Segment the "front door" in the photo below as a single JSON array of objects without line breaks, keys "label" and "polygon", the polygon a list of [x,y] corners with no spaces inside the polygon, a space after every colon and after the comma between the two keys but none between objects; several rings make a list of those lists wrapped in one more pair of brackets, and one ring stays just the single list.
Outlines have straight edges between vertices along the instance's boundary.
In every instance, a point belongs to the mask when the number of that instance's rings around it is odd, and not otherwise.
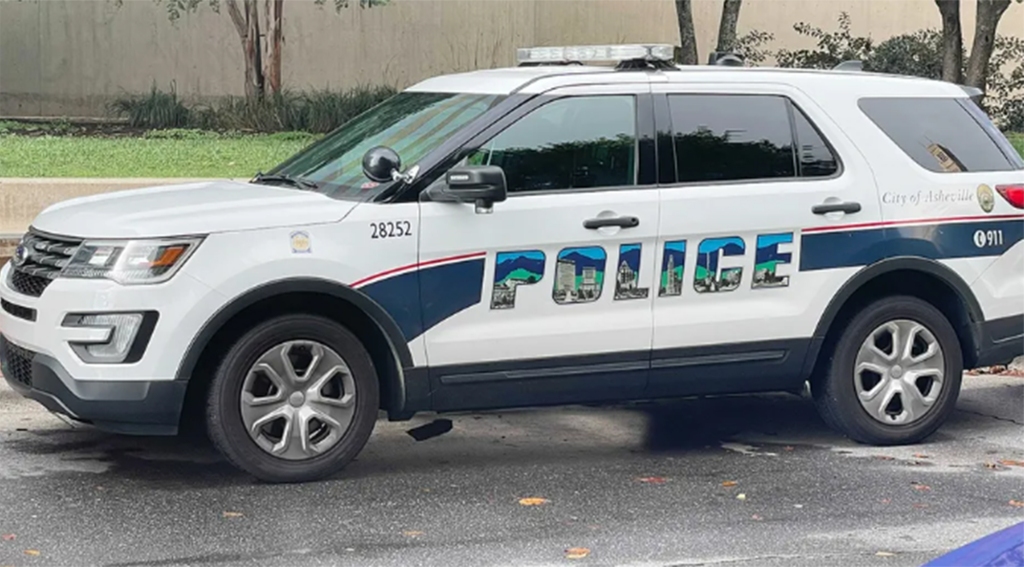
[{"label": "front door", "polygon": [[653,124],[647,83],[585,89],[565,89],[537,98],[471,143],[461,163],[498,165],[505,171],[510,198],[494,205],[492,212],[479,212],[472,204],[421,202],[420,263],[463,264],[459,282],[421,272],[425,348],[431,371],[433,407],[440,410],[576,402],[639,396],[645,387],[651,346],[652,302],[655,292],[654,248],[659,218],[658,194],[653,182],[653,144],[638,143],[652,138]]},{"label": "front door", "polygon": [[660,188],[662,220],[658,246],[663,281],[655,302],[652,367],[650,395],[692,394],[708,389],[720,392],[780,389],[798,387],[805,354],[820,317],[837,291],[857,268],[824,269],[831,255],[861,253],[826,231],[836,226],[879,221],[879,205],[874,179],[862,155],[829,117],[802,92],[782,85],[702,84],[690,82],[654,85],[659,131],[673,132],[671,138],[658,146],[672,154],[677,175]]}]

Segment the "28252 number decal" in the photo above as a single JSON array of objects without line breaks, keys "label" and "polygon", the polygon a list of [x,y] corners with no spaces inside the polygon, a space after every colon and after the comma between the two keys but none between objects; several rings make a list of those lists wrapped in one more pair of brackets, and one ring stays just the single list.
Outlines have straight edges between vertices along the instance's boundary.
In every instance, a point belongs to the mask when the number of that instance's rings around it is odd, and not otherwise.
[{"label": "28252 number decal", "polygon": [[377,222],[371,223],[371,239],[379,239],[412,236],[411,225],[410,221],[386,221],[384,222]]}]

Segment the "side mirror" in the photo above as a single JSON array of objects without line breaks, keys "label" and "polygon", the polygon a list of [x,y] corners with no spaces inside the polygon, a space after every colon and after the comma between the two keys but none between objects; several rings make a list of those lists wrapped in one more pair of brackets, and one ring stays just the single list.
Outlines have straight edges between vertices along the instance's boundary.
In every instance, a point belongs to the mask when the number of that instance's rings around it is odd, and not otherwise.
[{"label": "side mirror", "polygon": [[451,169],[446,175],[447,193],[461,202],[475,202],[478,212],[489,212],[495,202],[504,202],[507,198],[507,186],[504,172],[500,166],[469,166]]},{"label": "side mirror", "polygon": [[394,180],[396,174],[401,172],[401,160],[398,154],[391,148],[384,146],[378,146],[372,148],[365,153],[362,162],[362,168],[365,176],[371,180],[380,183],[386,182]]}]

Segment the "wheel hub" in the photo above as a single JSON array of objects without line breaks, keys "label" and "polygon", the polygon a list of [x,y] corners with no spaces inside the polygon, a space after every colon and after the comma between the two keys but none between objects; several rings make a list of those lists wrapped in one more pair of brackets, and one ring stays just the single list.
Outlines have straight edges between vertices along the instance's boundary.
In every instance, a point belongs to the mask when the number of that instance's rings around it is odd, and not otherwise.
[{"label": "wheel hub", "polygon": [[278,458],[295,461],[311,459],[336,446],[345,436],[354,419],[356,391],[354,378],[346,362],[336,351],[321,343],[309,340],[294,340],[277,345],[263,353],[250,368],[242,387],[240,403],[242,421],[252,440],[264,451]]},{"label": "wheel hub", "polygon": [[874,419],[888,425],[907,425],[921,420],[928,414],[941,393],[944,383],[945,361],[942,349],[933,333],[922,324],[911,320],[900,319],[887,322],[876,328],[862,343],[854,364],[854,379],[857,396],[862,408]]}]

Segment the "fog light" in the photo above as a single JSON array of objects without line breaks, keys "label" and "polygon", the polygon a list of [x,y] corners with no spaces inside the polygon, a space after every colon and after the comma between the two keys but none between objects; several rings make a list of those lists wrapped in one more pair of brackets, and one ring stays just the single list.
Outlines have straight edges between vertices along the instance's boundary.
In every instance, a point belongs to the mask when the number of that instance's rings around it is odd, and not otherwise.
[{"label": "fog light", "polygon": [[84,327],[110,329],[109,339],[102,342],[77,342],[71,343],[72,348],[83,361],[89,363],[119,363],[126,362],[146,319],[143,313],[102,313],[92,314],[69,315],[64,322],[64,327]]}]

